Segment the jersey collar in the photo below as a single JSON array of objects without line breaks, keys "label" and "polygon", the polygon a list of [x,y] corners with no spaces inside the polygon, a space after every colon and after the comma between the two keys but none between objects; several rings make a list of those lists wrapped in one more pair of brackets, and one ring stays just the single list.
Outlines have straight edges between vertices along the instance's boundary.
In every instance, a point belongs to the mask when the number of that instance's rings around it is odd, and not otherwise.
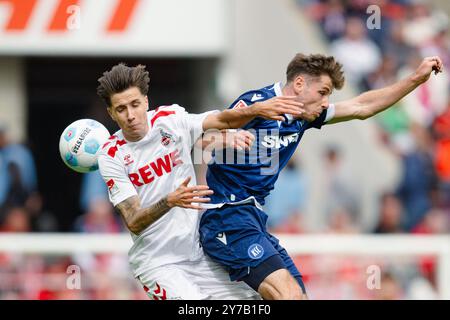
[{"label": "jersey collar", "polygon": [[[282,89],[283,84],[280,80],[280,82],[276,82],[273,87],[275,95],[278,97],[283,96]],[[288,122],[286,123],[291,124],[294,120],[293,116],[288,114],[286,114],[284,115],[286,119],[285,122]],[[279,121],[278,119],[278,127],[282,127],[281,126],[282,121]]]},{"label": "jersey collar", "polygon": [[279,82],[275,83],[273,88],[274,88],[275,95],[278,96],[278,97],[283,95],[282,92],[282,82]]}]

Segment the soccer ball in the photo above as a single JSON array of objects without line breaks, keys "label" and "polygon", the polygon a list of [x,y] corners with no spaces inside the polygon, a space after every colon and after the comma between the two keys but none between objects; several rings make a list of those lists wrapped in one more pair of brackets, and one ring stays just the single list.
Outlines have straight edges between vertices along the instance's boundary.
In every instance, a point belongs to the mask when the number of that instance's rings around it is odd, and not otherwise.
[{"label": "soccer ball", "polygon": [[63,132],[60,138],[59,145],[59,149],[62,160],[69,168],[81,173],[85,173],[95,171],[98,169],[98,165],[97,158],[102,146],[108,139],[110,135],[107,129],[100,123],[91,119],[81,119],[83,120],[78,120],[69,125]]}]

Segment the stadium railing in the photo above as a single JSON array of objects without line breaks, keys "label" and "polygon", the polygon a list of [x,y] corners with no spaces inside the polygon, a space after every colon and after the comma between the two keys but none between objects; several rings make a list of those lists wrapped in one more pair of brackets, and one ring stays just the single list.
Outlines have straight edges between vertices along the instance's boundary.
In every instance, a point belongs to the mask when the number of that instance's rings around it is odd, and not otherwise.
[{"label": "stadium railing", "polygon": [[[276,236],[291,255],[341,255],[364,256],[387,256],[391,257],[410,256],[436,256],[436,281],[438,294],[441,299],[450,299],[450,236],[404,235],[325,235],[321,234],[313,235],[296,235],[280,234]],[[85,253],[105,253],[126,254],[132,243],[130,236],[126,234],[114,235],[86,234],[68,234],[54,233],[32,234],[0,234],[0,253],[40,254],[45,255],[63,255]]]}]

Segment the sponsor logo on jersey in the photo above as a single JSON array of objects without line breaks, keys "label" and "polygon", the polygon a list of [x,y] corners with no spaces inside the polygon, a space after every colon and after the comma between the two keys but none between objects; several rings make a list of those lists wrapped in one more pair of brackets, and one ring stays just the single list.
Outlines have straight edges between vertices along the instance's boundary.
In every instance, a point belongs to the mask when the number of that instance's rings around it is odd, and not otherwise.
[{"label": "sponsor logo on jersey", "polygon": [[237,109],[247,107],[247,105],[243,100],[239,100],[234,106],[232,109]]},{"label": "sponsor logo on jersey", "polygon": [[297,142],[299,138],[299,133],[293,133],[293,134],[285,136],[273,135],[268,135],[264,136],[261,143],[264,147],[269,148],[274,148],[279,149],[279,148],[288,146],[290,143]]},{"label": "sponsor logo on jersey", "polygon": [[172,135],[166,132],[161,129],[160,131],[161,137],[161,142],[163,146],[167,146],[170,142],[174,141],[174,139]]},{"label": "sponsor logo on jersey", "polygon": [[264,249],[260,244],[256,243],[251,245],[250,245],[248,249],[248,254],[250,258],[255,259],[260,259],[264,254]]},{"label": "sponsor logo on jersey", "polygon": [[157,160],[152,161],[138,169],[136,172],[129,173],[129,179],[136,187],[140,187],[146,184],[152,183],[156,178],[172,172],[173,168],[180,164],[184,163],[180,158],[179,149],[176,150],[156,159]]}]

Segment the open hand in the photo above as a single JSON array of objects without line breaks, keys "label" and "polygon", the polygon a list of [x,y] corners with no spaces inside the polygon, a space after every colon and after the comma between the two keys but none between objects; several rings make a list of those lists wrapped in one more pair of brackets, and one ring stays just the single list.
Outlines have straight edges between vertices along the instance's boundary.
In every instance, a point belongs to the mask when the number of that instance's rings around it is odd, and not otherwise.
[{"label": "open hand", "polygon": [[303,108],[302,110],[303,104],[295,100],[298,98],[295,96],[282,96],[276,97],[261,102],[257,102],[253,105],[257,110],[258,116],[264,118],[264,119],[285,121],[284,114],[290,114],[296,117],[302,115],[305,110]]},{"label": "open hand", "polygon": [[180,207],[200,210],[204,209],[194,203],[205,203],[210,201],[210,198],[204,197],[213,194],[213,191],[208,189],[210,188],[206,185],[199,185],[188,187],[191,177],[187,177],[183,182],[174,192],[170,193],[167,197],[167,203],[169,207]]},{"label": "open hand", "polygon": [[239,150],[247,150],[251,149],[255,139],[255,137],[253,134],[246,130],[226,130],[224,133],[227,147],[230,147]]}]

